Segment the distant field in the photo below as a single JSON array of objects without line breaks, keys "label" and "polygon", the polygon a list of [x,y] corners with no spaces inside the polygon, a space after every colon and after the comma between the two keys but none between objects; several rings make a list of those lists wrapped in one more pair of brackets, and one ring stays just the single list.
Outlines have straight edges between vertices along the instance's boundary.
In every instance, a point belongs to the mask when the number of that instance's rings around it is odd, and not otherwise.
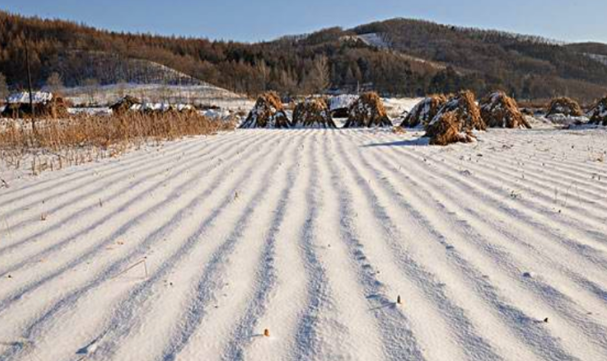
[{"label": "distant field", "polygon": [[219,107],[223,109],[238,110],[249,110],[255,103],[246,97],[209,84],[195,85],[173,85],[151,84],[111,84],[113,85],[99,86],[92,90],[86,87],[78,87],[65,89],[64,93],[67,98],[76,105],[87,105],[94,104],[104,106],[110,105],[116,102],[126,95],[130,95],[136,97],[145,102],[179,104],[188,104]]},{"label": "distant field", "polygon": [[201,136],[140,149],[124,156],[12,180],[10,188],[0,187],[0,360],[279,360],[300,359],[323,360],[605,360],[607,351],[607,130],[490,130],[476,144],[429,148],[418,132],[400,134],[379,130],[299,130],[239,130],[210,137]]}]

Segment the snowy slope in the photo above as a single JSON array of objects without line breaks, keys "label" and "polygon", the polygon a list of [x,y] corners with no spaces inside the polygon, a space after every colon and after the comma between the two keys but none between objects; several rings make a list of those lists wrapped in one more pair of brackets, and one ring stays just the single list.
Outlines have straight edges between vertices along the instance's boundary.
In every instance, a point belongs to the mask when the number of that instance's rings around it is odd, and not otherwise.
[{"label": "snowy slope", "polygon": [[385,37],[381,34],[375,33],[369,33],[365,34],[361,34],[357,36],[360,39],[366,44],[372,46],[374,46],[381,49],[388,49],[392,46],[383,38]]},{"label": "snowy slope", "polygon": [[158,103],[167,103],[176,104],[181,103],[210,106],[216,106],[225,109],[249,109],[255,103],[245,96],[231,92],[225,89],[206,83],[198,85],[175,85],[153,84],[114,84],[97,87],[92,91],[85,87],[77,87],[65,89],[64,92],[67,98],[76,105],[80,105],[92,103],[99,105],[110,105],[121,99],[126,95],[134,96],[145,102]]},{"label": "snowy slope", "polygon": [[605,130],[557,131],[493,131],[482,134],[477,144],[430,148],[414,131],[401,135],[375,130],[241,130],[212,137],[192,138],[134,152],[123,157],[21,179],[0,190],[0,360],[8,360],[342,360],[603,360],[607,358],[607,177]]}]

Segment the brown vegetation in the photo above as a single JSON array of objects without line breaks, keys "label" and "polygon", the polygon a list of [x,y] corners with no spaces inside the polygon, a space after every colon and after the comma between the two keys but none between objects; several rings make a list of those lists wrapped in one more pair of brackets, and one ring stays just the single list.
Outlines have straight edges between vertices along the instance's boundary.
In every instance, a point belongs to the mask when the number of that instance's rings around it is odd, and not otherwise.
[{"label": "brown vegetation", "polygon": [[266,92],[259,97],[254,107],[250,112],[248,116],[241,126],[241,128],[289,128],[291,124],[288,118],[280,98],[276,92]]},{"label": "brown vegetation", "polygon": [[447,97],[440,94],[438,95],[432,95],[425,98],[417,104],[405,118],[400,126],[405,128],[409,127],[410,128],[416,127],[420,125],[425,128],[428,124],[436,115],[440,109],[447,101]]},{"label": "brown vegetation", "polygon": [[[525,99],[548,99],[554,92],[571,94],[580,99],[589,100],[607,89],[607,66],[582,54],[587,53],[602,54],[596,50],[552,43],[513,34],[458,28],[423,21],[398,19],[369,24],[348,30],[337,28],[326,29],[306,36],[284,37],[273,41],[253,44],[178,37],[166,37],[143,34],[122,34],[99,30],[69,22],[26,17],[0,12],[0,68],[6,74],[9,85],[16,89],[27,87],[24,57],[24,39],[29,41],[33,86],[41,87],[54,72],[59,74],[63,86],[84,85],[86,78],[96,78],[101,85],[124,82],[144,82],[150,78],[147,70],[142,71],[142,63],[153,62],[164,65],[190,76],[234,91],[257,95],[267,90],[273,90],[288,94],[310,94],[328,86],[352,92],[358,89],[373,89],[383,94],[396,94],[410,96],[435,93],[452,93],[466,88],[481,94],[500,86]],[[390,43],[393,51],[380,51],[361,42],[343,42],[344,37],[378,32]],[[189,81],[179,77],[175,82]]]},{"label": "brown vegetation", "polygon": [[358,100],[352,104],[349,110],[349,116],[343,128],[366,127],[392,127],[392,122],[388,117],[382,101],[378,94],[374,92],[369,92],[361,95]]},{"label": "brown vegetation", "polygon": [[531,126],[519,109],[518,105],[514,99],[506,95],[504,92],[499,91],[490,94],[486,96],[481,100],[480,105],[481,115],[488,127],[505,128],[531,128]]},{"label": "brown vegetation", "polygon": [[561,98],[556,98],[551,101],[548,108],[547,116],[559,115],[575,117],[583,116],[583,111],[581,107],[578,102],[570,98],[566,97],[559,97]]},{"label": "brown vegetation", "polygon": [[441,118],[445,113],[454,112],[456,113],[456,117],[462,128],[469,130],[486,130],[487,127],[481,116],[481,112],[475,100],[475,95],[470,91],[461,91],[450,99],[443,106],[431,122],[432,123]]},{"label": "brown vegetation", "polygon": [[28,120],[21,119],[13,120],[6,120],[0,129],[0,159],[10,164],[18,164],[22,158],[29,154],[49,152],[57,156],[59,164],[74,163],[81,163],[84,152],[89,156],[93,152],[98,156],[102,154],[111,155],[137,145],[150,141],[174,140],[186,136],[212,134],[224,130],[230,130],[234,128],[234,123],[212,120],[200,115],[172,114],[161,114],[149,115],[138,113],[129,113],[124,115],[112,116],[81,116],[49,121],[38,121],[35,133]]},{"label": "brown vegetation", "polygon": [[607,126],[607,96],[598,102],[590,112],[590,124],[594,124]]},{"label": "brown vegetation", "polygon": [[429,144],[434,145],[438,145],[445,146],[449,144],[460,142],[468,143],[473,142],[475,138],[470,129],[463,127],[462,119],[460,119],[460,115],[455,110],[441,114],[440,118],[436,118],[429,126],[425,136],[430,138]]},{"label": "brown vegetation", "polygon": [[450,99],[438,112],[427,127],[425,136],[430,138],[430,144],[437,145],[446,145],[458,142],[472,142],[475,138],[472,134],[472,130],[486,130],[486,125],[481,117],[480,110],[475,101],[474,93],[468,91],[462,91]]},{"label": "brown vegetation", "polygon": [[121,115],[129,111],[134,106],[132,105],[141,104],[140,100],[132,96],[128,95],[127,95],[121,99],[117,102],[110,106],[110,108],[115,115]]},{"label": "brown vegetation", "polygon": [[316,98],[307,99],[301,102],[296,105],[293,114],[293,125],[296,126],[330,128],[337,128],[333,120],[326,102],[324,99]]},{"label": "brown vegetation", "polygon": [[[63,97],[54,96],[50,101],[46,102],[33,103],[33,109],[36,117],[55,119],[66,117],[69,115],[68,110],[69,104]],[[30,117],[32,114],[32,108],[29,103],[13,103],[7,105],[1,115],[4,117],[16,119]]]}]

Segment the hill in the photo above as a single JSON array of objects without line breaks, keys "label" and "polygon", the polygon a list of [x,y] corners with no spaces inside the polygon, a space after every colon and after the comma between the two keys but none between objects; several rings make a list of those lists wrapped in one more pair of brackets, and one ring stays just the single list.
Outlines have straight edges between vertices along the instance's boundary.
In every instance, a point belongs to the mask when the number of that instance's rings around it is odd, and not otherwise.
[{"label": "hill", "polygon": [[[25,86],[25,44],[27,38],[30,50],[33,76],[36,86],[43,86],[52,73],[59,73],[66,86],[83,85],[87,79],[95,78],[102,84],[114,84],[119,82],[184,84],[203,81],[237,92],[253,95],[265,90],[275,90],[288,94],[310,93],[330,88],[335,91],[350,91],[373,89],[387,95],[417,96],[434,92],[452,92],[466,87],[480,94],[496,89],[502,89],[520,99],[542,99],[564,94],[587,102],[607,93],[607,45],[594,43],[565,44],[538,37],[494,31],[454,27],[420,20],[396,19],[363,25],[353,29],[329,28],[310,34],[285,37],[272,41],[255,44],[104,31],[71,22],[26,17],[0,12],[0,72],[4,73],[13,88]],[[158,67],[149,64],[160,64],[175,71],[157,73]]]}]

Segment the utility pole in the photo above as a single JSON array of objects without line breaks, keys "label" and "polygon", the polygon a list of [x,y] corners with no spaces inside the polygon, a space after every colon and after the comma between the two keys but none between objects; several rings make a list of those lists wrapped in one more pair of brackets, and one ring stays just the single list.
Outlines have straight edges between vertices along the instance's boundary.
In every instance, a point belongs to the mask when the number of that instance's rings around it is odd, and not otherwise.
[{"label": "utility pole", "polygon": [[32,81],[30,64],[29,53],[29,37],[30,36],[26,35],[25,40],[25,49],[26,67],[28,86],[30,106],[31,116],[31,121],[34,137],[38,136],[37,135],[34,104],[33,97]]}]

